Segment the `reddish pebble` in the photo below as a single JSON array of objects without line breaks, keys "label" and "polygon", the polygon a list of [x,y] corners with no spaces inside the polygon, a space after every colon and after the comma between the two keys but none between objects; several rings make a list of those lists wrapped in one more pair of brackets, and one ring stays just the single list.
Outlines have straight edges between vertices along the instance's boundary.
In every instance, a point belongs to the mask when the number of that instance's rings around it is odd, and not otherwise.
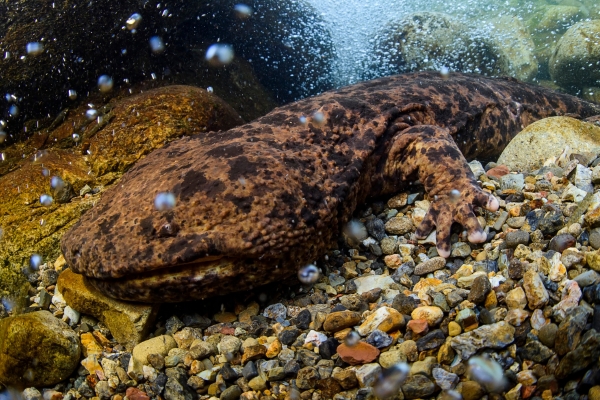
[{"label": "reddish pebble", "polygon": [[140,390],[134,387],[128,387],[126,391],[126,396],[131,400],[150,400],[149,396],[143,391]]},{"label": "reddish pebble", "polygon": [[530,386],[523,386],[521,390],[521,397],[524,399],[530,398],[534,393],[536,389],[536,386],[534,385]]},{"label": "reddish pebble", "polygon": [[354,346],[347,346],[346,344],[342,344],[337,347],[337,352],[341,359],[345,362],[351,365],[357,365],[369,363],[376,359],[379,356],[380,352],[377,348],[365,342],[360,341]]},{"label": "reddish pebble", "polygon": [[406,328],[412,330],[413,333],[418,334],[426,334],[428,331],[428,324],[426,319],[414,319],[409,321]]},{"label": "reddish pebble", "polygon": [[492,168],[486,172],[487,176],[490,177],[500,178],[501,177],[508,174],[510,170],[507,166],[503,165],[499,165],[497,166]]}]

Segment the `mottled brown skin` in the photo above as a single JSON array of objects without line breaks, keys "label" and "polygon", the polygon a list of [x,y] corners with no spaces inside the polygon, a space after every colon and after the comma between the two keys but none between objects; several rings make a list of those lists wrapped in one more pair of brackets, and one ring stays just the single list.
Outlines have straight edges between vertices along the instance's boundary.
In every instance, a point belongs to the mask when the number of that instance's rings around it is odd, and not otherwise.
[{"label": "mottled brown skin", "polygon": [[[474,206],[498,207],[497,200],[480,189],[463,156],[483,158],[498,155],[515,134],[535,120],[564,113],[585,118],[600,113],[600,108],[580,99],[514,81],[455,74],[444,80],[438,73],[418,73],[383,78],[350,86],[284,106],[251,123],[223,132],[203,134],[175,141],[138,162],[63,238],[62,249],[70,268],[88,277],[95,286],[113,297],[149,302],[172,302],[204,298],[263,285],[294,274],[297,269],[322,255],[344,223],[367,197],[399,192],[418,179],[435,200],[417,234],[423,237],[437,225],[438,251],[446,257],[449,253],[450,227],[454,221],[468,228],[470,241],[480,242],[485,238],[472,210]],[[178,203],[172,211],[155,211],[153,201],[157,193],[165,191],[175,194]],[[460,190],[460,197],[450,200],[449,193],[452,189]],[[301,123],[300,116],[307,116],[307,123]]]}]

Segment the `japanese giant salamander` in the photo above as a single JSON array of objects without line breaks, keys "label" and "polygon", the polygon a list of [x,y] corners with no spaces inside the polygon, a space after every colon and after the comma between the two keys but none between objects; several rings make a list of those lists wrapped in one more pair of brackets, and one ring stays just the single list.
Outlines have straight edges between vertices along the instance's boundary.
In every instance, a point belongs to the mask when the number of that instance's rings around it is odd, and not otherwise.
[{"label": "japanese giant salamander", "polygon": [[[452,74],[446,79],[434,71],[387,77],[353,85],[280,107],[253,122],[227,131],[202,134],[174,141],[139,161],[118,183],[106,191],[97,205],[83,216],[62,239],[61,247],[69,266],[102,291],[116,298],[148,302],[174,302],[202,298],[248,289],[294,275],[297,269],[321,257],[359,204],[369,197],[393,194],[406,189],[408,184],[420,180],[433,203],[415,234],[423,238],[436,228],[438,253],[445,258],[450,254],[451,225],[456,222],[466,228],[470,242],[480,243],[487,239],[473,211],[478,205],[495,212],[499,201],[479,187],[465,159],[497,156],[516,133],[534,121],[550,116],[567,114],[583,119],[600,113],[600,107],[569,95],[507,79],[492,79],[474,75]],[[174,208],[165,212],[154,208],[154,198],[160,192],[171,192],[177,200]]]}]

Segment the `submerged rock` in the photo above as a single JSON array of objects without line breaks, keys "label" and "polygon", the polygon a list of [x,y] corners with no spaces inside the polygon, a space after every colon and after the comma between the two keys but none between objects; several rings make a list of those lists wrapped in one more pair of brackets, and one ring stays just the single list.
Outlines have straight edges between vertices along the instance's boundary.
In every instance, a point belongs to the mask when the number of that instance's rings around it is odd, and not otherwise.
[{"label": "submerged rock", "polygon": [[80,344],[76,333],[65,323],[55,317],[47,311],[38,311],[31,313],[7,318],[0,320],[0,382],[7,385],[19,387],[34,386],[50,386],[66,379],[75,369],[79,363],[80,351]]},{"label": "submerged rock", "polygon": [[507,146],[499,158],[498,163],[505,164],[512,170],[527,170],[531,171],[540,168],[549,157],[558,157],[568,145],[571,152],[576,153],[591,152],[600,153],[600,127],[569,117],[550,117],[533,123],[520,132]]}]

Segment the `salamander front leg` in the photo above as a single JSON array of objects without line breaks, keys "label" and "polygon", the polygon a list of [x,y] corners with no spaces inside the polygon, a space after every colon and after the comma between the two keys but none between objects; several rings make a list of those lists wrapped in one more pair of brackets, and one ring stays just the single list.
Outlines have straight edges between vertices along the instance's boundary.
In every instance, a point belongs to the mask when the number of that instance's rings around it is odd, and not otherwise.
[{"label": "salamander front leg", "polygon": [[384,173],[386,177],[406,181],[417,178],[424,186],[432,201],[430,208],[416,232],[418,238],[424,238],[436,227],[437,248],[439,255],[445,258],[449,257],[451,245],[450,240],[452,223],[459,223],[467,230],[469,242],[480,243],[486,241],[486,236],[474,213],[474,207],[479,206],[495,212],[499,206],[497,199],[492,195],[484,192],[479,186],[465,159],[447,129],[430,125],[421,125],[407,128],[395,137],[386,161]]}]

